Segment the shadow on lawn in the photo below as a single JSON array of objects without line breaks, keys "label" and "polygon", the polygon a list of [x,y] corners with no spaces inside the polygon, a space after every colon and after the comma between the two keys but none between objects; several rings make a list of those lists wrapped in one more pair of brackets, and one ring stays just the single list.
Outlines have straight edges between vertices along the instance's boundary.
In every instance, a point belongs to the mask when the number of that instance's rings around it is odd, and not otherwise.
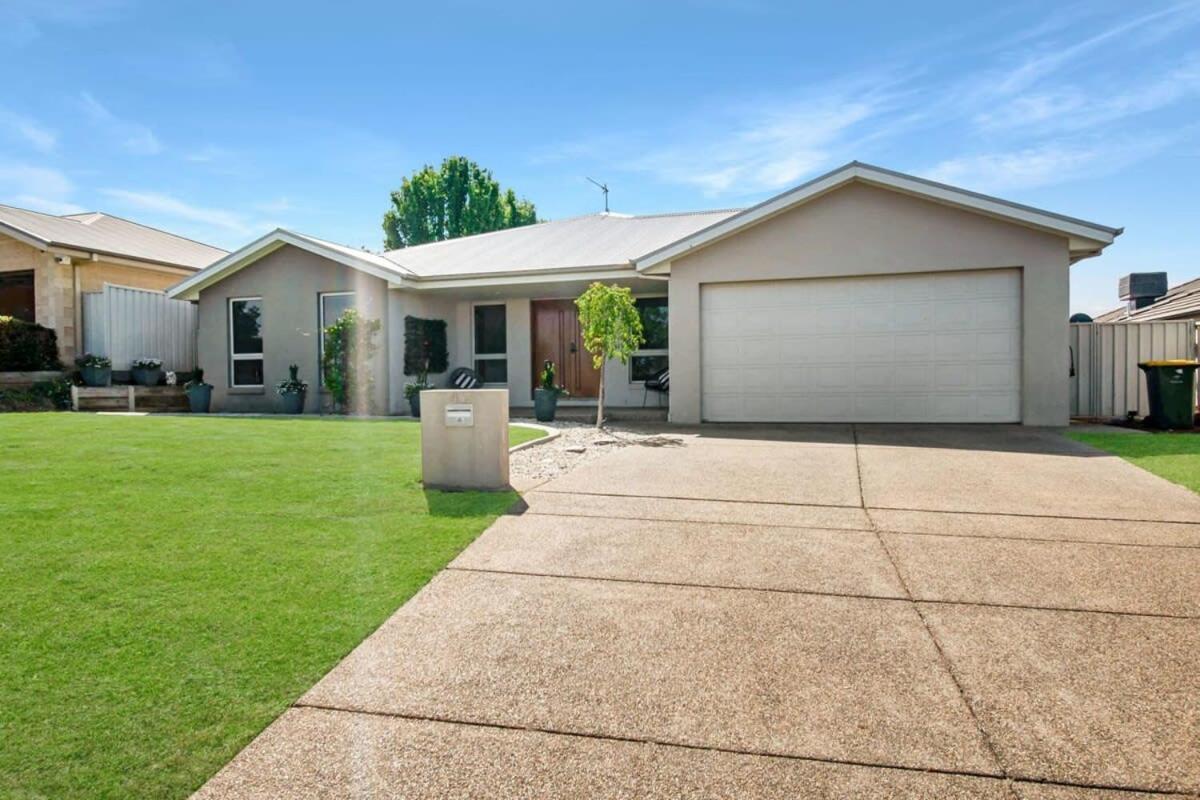
[{"label": "shadow on lawn", "polygon": [[422,489],[430,516],[436,517],[463,518],[499,515],[507,513],[522,499],[514,490],[496,492],[466,491],[443,491]]}]

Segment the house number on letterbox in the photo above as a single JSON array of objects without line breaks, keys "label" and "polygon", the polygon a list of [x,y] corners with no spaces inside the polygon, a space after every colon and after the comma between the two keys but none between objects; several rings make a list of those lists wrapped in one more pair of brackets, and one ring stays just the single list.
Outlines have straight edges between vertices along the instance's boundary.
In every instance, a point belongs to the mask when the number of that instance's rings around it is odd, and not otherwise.
[{"label": "house number on letterbox", "polygon": [[445,408],[445,425],[448,427],[473,427],[473,404],[448,404]]}]

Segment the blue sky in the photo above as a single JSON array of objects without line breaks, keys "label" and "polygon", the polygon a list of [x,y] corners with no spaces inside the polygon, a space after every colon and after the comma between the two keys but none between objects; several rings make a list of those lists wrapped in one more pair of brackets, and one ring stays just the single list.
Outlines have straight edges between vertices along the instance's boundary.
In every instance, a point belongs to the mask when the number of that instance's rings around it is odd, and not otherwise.
[{"label": "blue sky", "polygon": [[614,210],[637,213],[748,205],[854,158],[1127,229],[1105,256],[1072,267],[1072,309],[1098,312],[1116,304],[1116,277],[1132,270],[1167,270],[1173,283],[1200,275],[1200,2],[1160,3],[975,3],[809,3],[736,0],[482,3],[274,3],[0,0],[0,64],[7,79],[0,97],[0,201],[57,213],[98,208],[233,249],[279,224],[352,245],[381,246],[379,220],[401,176],[452,153],[473,157],[536,204],[543,217],[558,218],[599,210],[600,197],[585,175],[609,181]]}]

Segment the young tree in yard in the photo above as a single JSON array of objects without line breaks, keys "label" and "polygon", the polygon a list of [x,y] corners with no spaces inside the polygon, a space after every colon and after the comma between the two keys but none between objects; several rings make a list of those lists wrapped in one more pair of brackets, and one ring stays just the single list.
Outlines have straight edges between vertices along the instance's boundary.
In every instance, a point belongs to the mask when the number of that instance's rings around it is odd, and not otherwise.
[{"label": "young tree in yard", "polygon": [[391,193],[392,208],[384,214],[383,225],[387,250],[530,224],[537,222],[536,209],[530,201],[518,198],[512,189],[502,190],[490,171],[465,157],[453,156],[444,160],[438,169],[429,164],[402,181],[401,188]]},{"label": "young tree in yard", "polygon": [[604,399],[604,365],[607,360],[614,359],[625,365],[631,355],[644,343],[643,326],[630,289],[598,283],[593,283],[575,302],[583,337],[584,348],[592,355],[595,368],[600,371],[600,381],[596,427],[601,427],[603,421]]}]

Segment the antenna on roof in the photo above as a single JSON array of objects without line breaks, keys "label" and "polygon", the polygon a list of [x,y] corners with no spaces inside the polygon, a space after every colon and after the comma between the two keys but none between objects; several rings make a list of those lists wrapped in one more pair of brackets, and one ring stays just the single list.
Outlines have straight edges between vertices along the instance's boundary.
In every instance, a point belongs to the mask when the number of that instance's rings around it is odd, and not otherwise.
[{"label": "antenna on roof", "polygon": [[589,177],[585,176],[587,180],[601,189],[604,197],[604,212],[609,213],[609,205],[608,201],[609,189],[606,183],[601,183]]}]

